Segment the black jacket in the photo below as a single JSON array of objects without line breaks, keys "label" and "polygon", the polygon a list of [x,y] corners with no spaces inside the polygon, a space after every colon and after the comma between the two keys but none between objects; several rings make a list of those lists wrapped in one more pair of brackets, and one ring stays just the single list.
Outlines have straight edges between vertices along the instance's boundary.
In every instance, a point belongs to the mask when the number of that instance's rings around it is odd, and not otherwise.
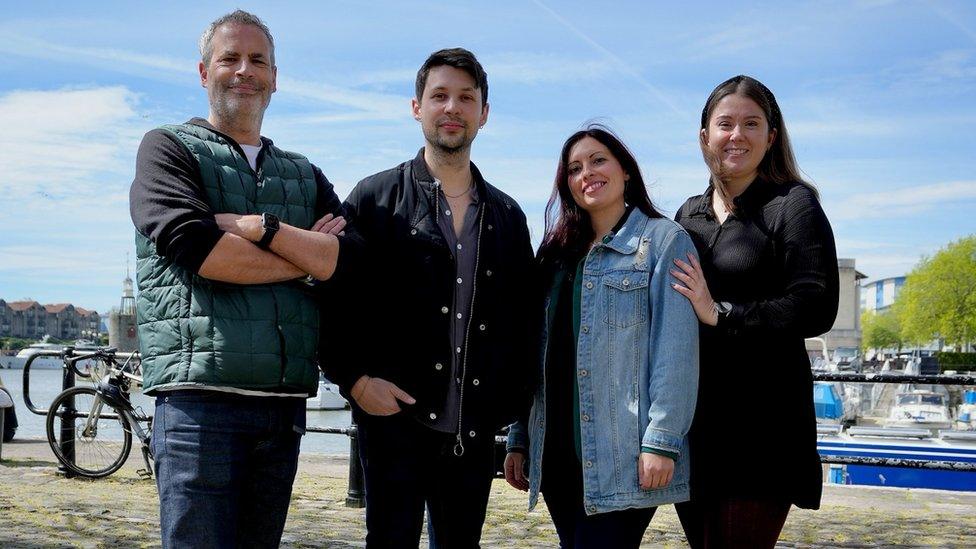
[{"label": "black jacket", "polygon": [[[431,424],[430,414],[444,404],[452,349],[448,339],[452,324],[449,312],[455,285],[455,258],[441,233],[435,216],[436,190],[421,150],[415,159],[361,180],[346,200],[347,219],[365,240],[365,258],[356,269],[355,281],[334,285],[321,307],[325,342],[332,342],[332,347],[321,351],[323,372],[347,393],[363,373],[391,381],[414,397],[417,403],[408,409],[422,424]],[[472,163],[472,172],[482,204],[478,219],[480,231],[473,304],[467,337],[466,364],[460,404],[461,434],[467,438],[472,430],[480,437],[489,436],[528,407],[538,355],[537,334],[542,322],[541,302],[525,215],[513,199],[487,183]]]}]

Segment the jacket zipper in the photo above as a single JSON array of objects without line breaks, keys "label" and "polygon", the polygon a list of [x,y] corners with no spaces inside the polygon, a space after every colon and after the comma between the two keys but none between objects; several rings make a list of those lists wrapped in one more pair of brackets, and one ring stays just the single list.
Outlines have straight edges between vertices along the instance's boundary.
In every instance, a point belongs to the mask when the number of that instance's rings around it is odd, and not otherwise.
[{"label": "jacket zipper", "polygon": [[471,328],[474,317],[478,275],[479,269],[484,220],[484,207],[480,205],[478,237],[474,273],[472,281],[472,290],[468,321],[466,328],[464,342],[464,356],[462,361],[461,384],[459,396],[458,415],[458,430],[456,436],[456,443],[453,450],[455,456],[460,457],[464,455],[464,449],[462,435],[462,428],[464,392],[466,380],[466,370],[468,354],[468,347]]}]

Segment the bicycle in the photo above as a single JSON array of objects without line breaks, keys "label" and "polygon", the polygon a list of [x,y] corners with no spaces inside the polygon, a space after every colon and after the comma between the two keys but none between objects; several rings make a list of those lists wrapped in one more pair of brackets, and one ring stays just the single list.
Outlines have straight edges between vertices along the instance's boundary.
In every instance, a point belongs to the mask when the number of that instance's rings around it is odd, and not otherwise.
[{"label": "bicycle", "polygon": [[[98,376],[98,369],[78,370],[78,361],[93,359],[105,365],[104,372],[95,384],[67,388],[55,398],[48,411],[46,421],[47,439],[57,459],[71,472],[87,478],[101,478],[112,474],[124,464],[131,451],[133,433],[139,439],[146,468],[137,471],[140,477],[148,478],[152,476],[152,453],[150,445],[152,418],[140,409],[134,408],[129,397],[129,390],[133,382],[141,386],[142,380],[136,367],[131,366],[132,354],[120,367],[116,360],[116,349],[111,348],[74,356],[69,349],[64,358],[64,364],[76,375],[83,378]],[[59,429],[55,424],[56,418],[63,420]]]}]

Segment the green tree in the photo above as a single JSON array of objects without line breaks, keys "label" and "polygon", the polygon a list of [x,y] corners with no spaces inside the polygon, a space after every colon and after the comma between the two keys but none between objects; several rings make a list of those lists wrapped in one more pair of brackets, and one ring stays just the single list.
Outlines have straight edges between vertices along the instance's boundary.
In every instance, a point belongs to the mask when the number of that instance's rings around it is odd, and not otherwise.
[{"label": "green tree", "polygon": [[901,326],[898,316],[891,309],[880,312],[866,311],[861,315],[862,337],[862,350],[873,349],[896,349],[900,351],[904,344],[901,332]]},{"label": "green tree", "polygon": [[11,351],[18,351],[26,347],[32,343],[31,340],[9,337],[0,338],[0,349]]},{"label": "green tree", "polygon": [[932,258],[924,258],[907,277],[896,304],[896,309],[902,328],[902,336],[906,341],[921,343],[939,337],[950,343],[962,346],[971,342],[976,334],[976,235],[971,235],[952,243],[940,250]]}]

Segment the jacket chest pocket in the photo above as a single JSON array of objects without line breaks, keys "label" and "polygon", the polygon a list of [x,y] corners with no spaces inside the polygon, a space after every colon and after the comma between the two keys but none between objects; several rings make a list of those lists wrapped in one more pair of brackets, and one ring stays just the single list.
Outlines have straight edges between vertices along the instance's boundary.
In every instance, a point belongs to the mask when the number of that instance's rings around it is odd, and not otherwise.
[{"label": "jacket chest pocket", "polygon": [[617,327],[627,327],[647,322],[648,310],[648,295],[649,273],[641,271],[620,271],[605,274],[602,279],[606,294],[606,314],[604,318],[609,325]]}]

